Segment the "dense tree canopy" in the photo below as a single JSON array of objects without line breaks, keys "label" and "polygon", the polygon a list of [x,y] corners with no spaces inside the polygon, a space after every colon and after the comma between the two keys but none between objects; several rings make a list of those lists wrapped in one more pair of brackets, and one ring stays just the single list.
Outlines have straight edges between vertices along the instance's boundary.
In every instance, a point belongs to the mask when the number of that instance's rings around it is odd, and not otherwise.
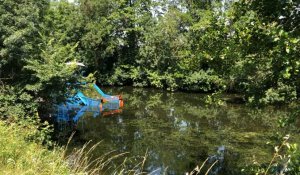
[{"label": "dense tree canopy", "polygon": [[103,85],[119,85],[148,86],[173,90],[189,90],[203,92],[214,92],[218,91],[237,92],[244,95],[246,101],[256,104],[271,104],[286,103],[298,99],[300,88],[299,72],[300,38],[300,10],[299,2],[294,0],[262,0],[217,1],[147,0],[106,0],[50,1],[46,0],[40,1],[29,0],[23,1],[1,0],[0,7],[1,14],[0,37],[0,72],[1,82],[7,85],[16,85],[34,98],[51,99],[61,93],[66,81],[77,81],[75,75],[75,69],[66,67],[65,62],[80,61],[87,65],[85,69],[85,74],[94,73],[97,82]]},{"label": "dense tree canopy", "polygon": [[81,39],[82,59],[87,62],[92,71],[97,71],[97,79],[100,84],[120,85],[151,86],[173,90],[177,89],[210,92],[221,90],[237,92],[244,94],[247,101],[258,104],[281,103],[296,100],[299,94],[299,65],[298,61],[299,39],[299,2],[293,1],[218,1],[108,1],[83,1],[75,6],[80,6],[82,17],[86,18],[83,24],[86,33]]},{"label": "dense tree canopy", "polygon": [[25,64],[25,60],[31,57],[35,57],[38,52],[36,49],[36,45],[40,42],[38,35],[40,29],[39,25],[43,20],[44,13],[49,3],[45,0],[39,1],[16,1],[0,0],[0,24],[1,22],[0,29],[0,69],[0,74],[2,78],[13,80],[20,78],[22,66]]}]

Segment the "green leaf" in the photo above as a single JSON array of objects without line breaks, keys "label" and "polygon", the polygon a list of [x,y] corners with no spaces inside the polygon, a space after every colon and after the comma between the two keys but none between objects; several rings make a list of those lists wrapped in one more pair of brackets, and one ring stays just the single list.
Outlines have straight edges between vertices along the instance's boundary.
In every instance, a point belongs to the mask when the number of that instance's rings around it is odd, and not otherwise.
[{"label": "green leaf", "polygon": [[290,49],[289,46],[286,46],[286,52],[289,53],[290,53]]}]

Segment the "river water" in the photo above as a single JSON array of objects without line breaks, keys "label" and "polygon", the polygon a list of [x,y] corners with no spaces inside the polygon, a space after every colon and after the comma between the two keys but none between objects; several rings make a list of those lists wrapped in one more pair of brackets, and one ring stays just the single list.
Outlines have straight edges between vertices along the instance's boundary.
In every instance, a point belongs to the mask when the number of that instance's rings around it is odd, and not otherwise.
[{"label": "river water", "polygon": [[[184,174],[194,169],[197,165],[201,165],[204,160],[208,158],[207,166],[218,160],[211,173],[224,175],[241,174],[242,169],[248,165],[253,165],[254,160],[260,164],[267,163],[271,160],[274,147],[278,140],[277,135],[280,130],[277,122],[279,118],[288,116],[289,114],[286,109],[265,108],[261,110],[255,110],[240,104],[228,104],[225,106],[208,106],[203,103],[205,95],[194,93],[175,92],[175,93],[152,89],[125,87],[120,88],[103,88],[109,94],[122,94],[124,101],[124,108],[113,113],[109,113],[105,115],[88,112],[79,119],[76,128],[77,132],[73,142],[73,146],[80,147],[86,142],[91,140],[93,144],[101,141],[100,145],[94,150],[93,155],[95,157],[99,156],[111,151],[118,153],[126,153],[127,160],[126,165],[132,168],[144,159],[141,156],[148,155],[142,170],[152,174]],[[119,159],[111,162],[116,164],[121,163]]]}]

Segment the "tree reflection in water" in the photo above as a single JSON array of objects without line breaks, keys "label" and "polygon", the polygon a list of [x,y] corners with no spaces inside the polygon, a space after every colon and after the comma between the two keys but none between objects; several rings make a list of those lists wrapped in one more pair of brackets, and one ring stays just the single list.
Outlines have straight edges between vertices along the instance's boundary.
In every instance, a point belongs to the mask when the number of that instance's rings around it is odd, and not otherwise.
[{"label": "tree reflection in water", "polygon": [[[114,94],[123,94],[123,98],[125,102],[125,106],[122,113],[118,113],[111,116],[104,116],[99,114],[98,117],[93,117],[93,113],[86,112],[78,121],[78,135],[74,138],[73,145],[80,147],[82,143],[91,140],[94,142],[102,141],[101,145],[94,153],[95,157],[113,150],[120,152],[129,152],[128,157],[131,160],[128,166],[134,166],[147,151],[148,157],[145,166],[144,171],[160,174],[164,172],[167,174],[183,174],[193,169],[199,164],[208,158],[210,164],[215,160],[219,160],[212,170],[210,174],[240,174],[240,170],[245,166],[253,162],[253,156],[257,161],[262,163],[270,159],[272,155],[272,150],[270,146],[266,145],[266,141],[272,140],[273,133],[278,131],[277,124],[278,117],[289,115],[287,111],[270,108],[262,110],[254,110],[242,105],[230,105],[219,107],[214,106],[210,107],[205,107],[203,100],[203,95],[199,94],[178,92],[174,93],[165,92],[160,90],[135,88],[125,87],[106,90]],[[117,165],[121,160],[117,160],[113,162]]]}]

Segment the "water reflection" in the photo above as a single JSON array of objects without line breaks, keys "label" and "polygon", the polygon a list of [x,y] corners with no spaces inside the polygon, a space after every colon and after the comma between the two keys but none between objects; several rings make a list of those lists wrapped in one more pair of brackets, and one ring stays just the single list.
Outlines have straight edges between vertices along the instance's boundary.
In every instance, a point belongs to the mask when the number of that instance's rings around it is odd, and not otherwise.
[{"label": "water reflection", "polygon": [[[117,114],[122,112],[122,108],[121,110],[120,107],[119,103],[112,103],[108,102],[106,103],[99,103],[96,105],[84,105],[68,103],[61,104],[56,106],[56,109],[54,114],[53,114],[55,121],[56,130],[67,137],[68,137],[69,132],[71,132],[77,129],[78,122],[82,117],[86,115],[91,116],[94,118],[101,116],[107,116]],[[64,132],[66,133],[61,133]]]},{"label": "water reflection", "polygon": [[[127,102],[122,112],[110,117],[94,117],[97,116],[103,116],[103,112],[88,112],[84,109],[84,114],[76,120],[81,127],[77,127],[78,135],[74,140],[73,146],[81,146],[84,142],[92,140],[95,142],[102,141],[100,146],[94,153],[95,157],[116,149],[120,152],[129,152],[128,158],[131,158],[131,166],[135,166],[139,161],[138,157],[143,155],[148,151],[148,157],[143,170],[153,174],[182,174],[193,169],[209,157],[209,165],[218,159],[218,162],[211,172],[213,174],[240,174],[240,169],[246,165],[252,162],[254,156],[262,162],[270,159],[272,150],[266,143],[277,129],[277,117],[288,115],[286,111],[269,108],[262,111],[254,111],[243,106],[230,105],[225,107],[206,107],[202,102],[203,96],[198,94],[184,93],[179,92],[175,93],[169,93],[162,91],[150,89],[118,88],[105,90],[112,94],[118,94],[123,93],[123,99]],[[74,110],[80,112],[82,109]],[[112,163],[120,163],[117,161]]]}]

